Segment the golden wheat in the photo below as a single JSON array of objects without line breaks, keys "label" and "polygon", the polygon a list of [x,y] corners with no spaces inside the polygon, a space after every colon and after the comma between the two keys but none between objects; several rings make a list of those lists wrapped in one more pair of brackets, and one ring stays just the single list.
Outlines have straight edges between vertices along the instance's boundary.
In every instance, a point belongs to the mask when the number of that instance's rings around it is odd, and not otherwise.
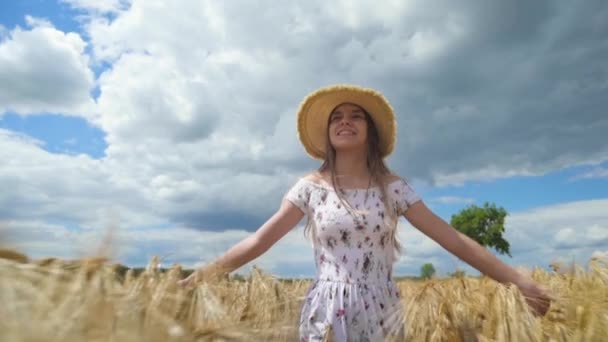
[{"label": "golden wheat", "polygon": [[[177,264],[167,272],[160,272],[158,258],[153,258],[147,268],[136,277],[131,269],[122,278],[117,275],[117,265],[112,265],[104,258],[90,258],[73,261],[54,259],[31,261],[24,254],[0,250],[0,341],[274,341],[296,341],[300,306],[310,282],[306,280],[283,282],[255,268],[246,281],[227,280],[204,281],[191,289],[179,288],[176,283],[183,273]],[[401,291],[405,314],[404,323],[408,341],[603,341],[608,335],[608,266],[605,260],[591,259],[586,270],[577,265],[568,272],[547,272],[537,269],[532,272],[533,278],[547,286],[557,297],[547,315],[541,318],[532,315],[517,288],[499,284],[487,278],[460,277],[422,281],[400,281],[398,285]]]}]

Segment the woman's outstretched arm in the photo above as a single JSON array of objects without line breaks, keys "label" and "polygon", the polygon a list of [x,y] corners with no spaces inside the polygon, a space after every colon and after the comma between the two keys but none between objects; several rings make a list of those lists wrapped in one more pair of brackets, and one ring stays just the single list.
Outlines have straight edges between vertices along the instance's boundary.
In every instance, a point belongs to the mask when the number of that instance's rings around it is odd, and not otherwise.
[{"label": "woman's outstretched arm", "polygon": [[404,215],[412,225],[435,241],[444,248],[482,273],[501,283],[512,283],[519,287],[534,312],[538,314],[545,314],[548,309],[550,297],[543,288],[532,279],[499,260],[496,256],[467,236],[461,233],[431,211],[422,201],[418,201],[406,210]]},{"label": "woman's outstretched arm", "polygon": [[198,276],[223,274],[231,272],[237,269],[261,255],[265,252],[295,226],[302,218],[304,214],[300,209],[289,201],[284,199],[276,213],[272,216],[254,233],[242,240],[231,248],[224,254],[209,264],[194,272],[187,278],[180,281],[179,284],[183,286],[188,285],[194,282]]}]

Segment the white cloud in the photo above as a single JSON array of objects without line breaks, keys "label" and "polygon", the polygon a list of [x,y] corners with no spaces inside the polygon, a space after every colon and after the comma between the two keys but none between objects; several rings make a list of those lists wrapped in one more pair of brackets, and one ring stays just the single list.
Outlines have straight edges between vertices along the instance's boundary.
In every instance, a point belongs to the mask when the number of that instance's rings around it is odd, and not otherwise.
[{"label": "white cloud", "polygon": [[[604,209],[608,208],[608,199],[566,203],[535,208],[520,212],[513,213],[506,217],[505,224],[505,239],[509,241],[512,258],[505,256],[498,256],[502,260],[513,266],[541,267],[545,268],[555,260],[573,260],[580,264],[585,265],[597,248],[608,246],[608,212]],[[471,272],[475,273],[476,271],[444,250],[440,246],[404,221],[400,229],[400,239],[403,243],[406,253],[395,267],[411,274],[417,274],[420,266],[426,262],[433,261],[438,271],[443,273],[452,272],[456,266]]]},{"label": "white cloud", "polygon": [[109,134],[108,139],[110,143],[119,143],[124,140],[142,142],[148,139],[156,139],[172,142],[194,142],[208,137],[214,130],[217,122],[221,120],[222,104],[214,100],[213,89],[202,80],[198,80],[194,77],[176,73],[177,66],[172,60],[142,55],[127,55],[116,62],[111,70],[106,71],[99,79],[101,94],[99,101],[99,116],[95,121]]},{"label": "white cloud", "polygon": [[569,179],[571,180],[569,181],[574,181],[584,179],[597,179],[608,178],[608,169],[602,168],[601,166],[597,166],[591,170],[583,173],[578,174]]},{"label": "white cloud", "polygon": [[154,198],[144,200],[140,189],[129,179],[123,179],[118,175],[112,173],[105,160],[96,160],[82,154],[73,156],[49,153],[42,149],[39,141],[0,129],[0,159],[5,161],[0,169],[0,183],[3,189],[0,195],[0,218],[7,220],[45,220],[49,222],[66,221],[86,229],[104,228],[110,220],[117,219],[126,226],[137,226],[162,222],[153,209]]},{"label": "white cloud", "polygon": [[[118,226],[113,229],[88,231],[68,229],[60,225],[52,225],[44,222],[10,221],[0,225],[4,230],[4,235],[12,238],[9,242],[31,255],[39,257],[53,255],[64,257],[78,257],[99,249],[105,236],[110,233],[112,243],[109,251],[118,261],[143,265],[155,254],[165,258],[165,264],[179,263],[187,267],[206,263],[223,254],[232,246],[252,233],[242,230],[228,230],[220,232],[199,231],[172,226],[157,228],[132,228]],[[576,202],[553,206],[548,206],[513,214],[507,217],[505,238],[511,243],[512,258],[500,256],[503,261],[513,266],[546,267],[555,260],[571,260],[584,265],[590,258],[603,256],[596,248],[608,246],[608,216],[603,209],[608,202],[604,200],[597,203],[590,201]],[[473,274],[477,272],[447,252],[443,248],[410,225],[407,221],[401,220],[398,236],[404,247],[404,253],[395,265],[396,274],[418,274],[423,263],[432,262],[440,274],[452,273],[457,267]],[[247,272],[254,263],[273,274],[295,276],[312,276],[314,272],[314,262],[310,242],[303,236],[301,224],[289,233],[265,254],[237,272]],[[570,218],[564,222],[555,215],[565,210]],[[580,213],[580,206],[590,207],[586,213]],[[563,241],[570,239],[578,243],[564,245]],[[556,236],[553,240],[546,236]]]},{"label": "white cloud", "polygon": [[[307,92],[322,84],[333,82],[356,82],[374,86],[386,92],[398,110],[401,129],[397,153],[409,156],[395,160],[395,170],[442,185],[520,175],[539,175],[556,168],[606,158],[606,151],[590,141],[586,148],[596,148],[590,153],[569,149],[582,144],[566,144],[561,154],[553,142],[550,149],[543,147],[549,140],[531,134],[551,120],[544,120],[548,113],[555,117],[554,106],[533,109],[536,116],[508,109],[512,101],[491,94],[525,90],[519,82],[522,71],[540,83],[543,75],[529,75],[535,64],[545,60],[543,55],[522,59],[516,54],[506,62],[492,54],[501,51],[500,41],[490,40],[482,26],[491,18],[513,14],[492,28],[503,39],[521,39],[522,49],[532,40],[544,41],[544,35],[520,37],[518,29],[502,23],[517,17],[509,6],[457,6],[444,2],[431,7],[419,1],[391,2],[381,6],[371,6],[362,2],[341,2],[335,10],[313,3],[249,8],[252,4],[221,3],[206,1],[182,2],[168,6],[141,1],[108,1],[93,4],[89,1],[69,0],[70,5],[92,12],[86,27],[94,58],[113,65],[98,80],[101,92],[94,121],[108,134],[109,150],[132,154],[132,145],[149,146],[129,157],[141,165],[168,144],[181,155],[185,149],[212,151],[221,158],[206,163],[234,161],[233,166],[249,169],[252,163],[274,162],[272,151],[278,144],[267,136],[273,133],[288,137],[287,145],[297,145],[293,126],[274,127],[270,122],[291,122],[297,104]],[[532,6],[519,24],[534,31],[545,26],[543,4]],[[493,81],[498,68],[488,62],[509,63],[513,70],[500,85]],[[572,131],[552,130],[552,141],[579,139],[578,135],[559,137]],[[290,162],[306,163],[301,149],[291,148]],[[537,97],[530,93],[530,97],[517,97],[522,106],[533,105]],[[597,127],[598,114],[590,110],[588,127]],[[570,30],[572,23],[559,21],[554,29]],[[524,119],[533,119],[533,124],[510,129]],[[318,27],[333,27],[331,32],[319,36]],[[179,143],[195,143],[194,148],[175,146]],[[583,99],[560,93],[559,99]],[[538,146],[522,154],[522,146]],[[479,60],[478,69],[469,63],[470,59]],[[594,140],[595,134],[586,133],[586,140]],[[113,12],[112,20],[107,19],[105,11]],[[579,74],[571,73],[566,78],[577,78]],[[558,7],[557,12],[571,9]]]},{"label": "white cloud", "polygon": [[[241,230],[229,230],[221,232],[204,232],[176,227],[168,227],[149,229],[124,229],[119,227],[93,231],[67,228],[58,224],[49,224],[42,221],[0,221],[1,247],[13,248],[27,254],[30,258],[35,259],[51,256],[68,259],[90,256],[96,253],[109,257],[115,262],[120,262],[132,265],[144,265],[155,255],[160,256],[166,266],[177,263],[185,267],[194,267],[208,263],[223,254],[231,247],[252,233]],[[302,226],[297,226],[262,256],[236,272],[247,273],[254,264],[268,272],[280,275],[290,274],[297,277],[298,273],[290,273],[289,267],[298,264],[305,265],[306,275],[310,276],[314,270],[314,265],[311,246],[303,235]]]},{"label": "white cloud", "polygon": [[441,196],[439,197],[430,199],[430,200],[426,201],[430,203],[451,204],[471,204],[475,202],[475,198],[471,198],[452,196]]},{"label": "white cloud", "polygon": [[131,1],[129,0],[59,0],[75,8],[83,9],[91,11],[102,14],[112,13],[116,13],[120,11],[128,8]]},{"label": "white cloud", "polygon": [[570,244],[576,244],[576,240],[574,240],[576,233],[574,229],[572,228],[562,228],[564,229],[560,229],[554,237],[555,242],[562,244],[566,246],[573,246]]},{"label": "white cloud", "polygon": [[31,29],[25,30],[18,27],[12,29],[4,39],[0,41],[0,79],[4,80],[0,84],[0,115],[9,110],[24,114],[34,114],[42,112],[53,112],[65,114],[85,116],[91,112],[93,103],[89,93],[94,83],[94,75],[88,67],[89,58],[85,51],[86,43],[76,32],[65,33],[56,29],[46,20],[34,18],[28,16],[26,20]]},{"label": "white cloud", "polygon": [[606,262],[608,262],[608,250],[604,251],[601,251],[597,250],[593,252],[592,257],[593,258],[603,260]]},{"label": "white cloud", "polygon": [[574,258],[577,263],[585,264],[591,256],[592,252],[599,247],[608,245],[608,213],[605,209],[608,205],[608,199],[581,201],[538,208],[508,216],[506,230],[506,236],[511,245],[514,263],[525,263],[532,264],[530,260],[539,260],[541,265],[546,266],[555,258],[569,259]]}]

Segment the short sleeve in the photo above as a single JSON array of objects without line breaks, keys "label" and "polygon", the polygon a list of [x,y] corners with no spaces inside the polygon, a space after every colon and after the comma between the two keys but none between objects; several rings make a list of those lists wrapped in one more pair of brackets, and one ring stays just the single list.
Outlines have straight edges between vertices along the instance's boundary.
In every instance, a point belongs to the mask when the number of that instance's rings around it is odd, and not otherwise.
[{"label": "short sleeve", "polygon": [[301,179],[285,194],[284,198],[292,203],[298,207],[302,212],[307,213],[309,208],[310,194],[311,192],[309,183],[303,179]]},{"label": "short sleeve", "polygon": [[415,191],[409,183],[402,179],[398,181],[394,191],[395,198],[399,215],[403,215],[407,210],[412,205],[416,202],[420,201],[421,199],[420,195]]}]

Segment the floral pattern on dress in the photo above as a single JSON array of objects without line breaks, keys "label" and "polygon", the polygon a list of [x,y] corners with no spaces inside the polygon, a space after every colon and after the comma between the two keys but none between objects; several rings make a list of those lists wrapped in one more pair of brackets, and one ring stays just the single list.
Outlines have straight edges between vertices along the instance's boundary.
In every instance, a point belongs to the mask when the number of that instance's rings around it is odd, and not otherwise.
[{"label": "floral pattern on dress", "polygon": [[[300,316],[299,327],[300,341],[321,341],[330,325],[336,341],[380,341],[390,334],[403,333],[403,310],[398,289],[392,279],[392,268],[394,260],[394,247],[391,237],[391,229],[385,219],[386,213],[379,187],[370,188],[367,197],[365,189],[341,190],[344,198],[356,211],[353,217],[342,204],[333,189],[301,178],[289,191],[285,197],[311,218],[311,223],[315,238],[313,244],[317,274],[305,297]],[[387,185],[387,193],[396,213],[401,216],[410,206],[421,198],[405,180],[399,179]]]}]

